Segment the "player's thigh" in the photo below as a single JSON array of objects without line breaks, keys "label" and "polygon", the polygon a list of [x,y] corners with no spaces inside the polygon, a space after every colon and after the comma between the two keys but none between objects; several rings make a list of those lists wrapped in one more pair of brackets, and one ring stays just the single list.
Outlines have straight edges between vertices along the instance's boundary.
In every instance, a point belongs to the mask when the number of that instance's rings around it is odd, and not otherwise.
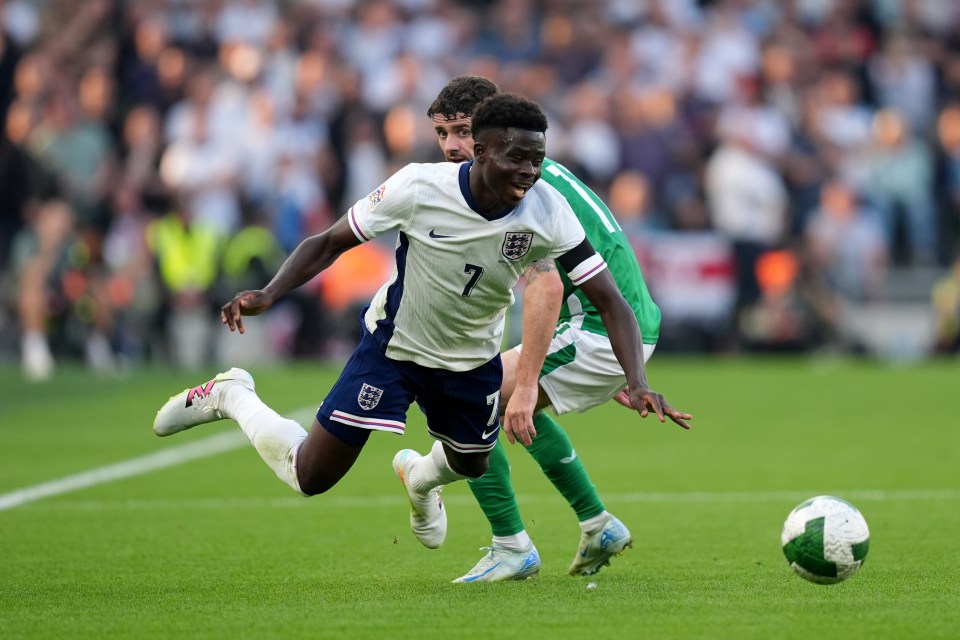
[{"label": "player's thigh", "polygon": [[297,476],[301,491],[309,495],[317,495],[331,489],[347,473],[359,456],[364,444],[349,444],[340,437],[330,432],[315,420],[307,437],[298,451],[296,464]]},{"label": "player's thigh", "polygon": [[516,385],[517,368],[522,344],[516,347],[508,350],[501,354],[501,358],[503,370],[501,389],[501,402],[504,407],[512,395]]},{"label": "player's thigh", "polygon": [[[456,454],[464,454],[463,462],[474,469],[485,464],[486,454],[495,446],[500,426],[500,386],[502,379],[502,369],[499,355],[486,364],[466,372],[456,372],[422,369],[417,392],[417,401],[426,417],[428,432]],[[485,454],[470,459],[471,454]],[[473,474],[456,469],[465,475]]]},{"label": "player's thigh", "polygon": [[[517,370],[520,354],[522,350],[522,344],[502,353],[501,356],[503,363],[503,382],[501,386],[500,413],[502,416],[511,398],[516,387]],[[535,411],[538,411],[551,405],[551,401],[542,387],[539,387]]]}]

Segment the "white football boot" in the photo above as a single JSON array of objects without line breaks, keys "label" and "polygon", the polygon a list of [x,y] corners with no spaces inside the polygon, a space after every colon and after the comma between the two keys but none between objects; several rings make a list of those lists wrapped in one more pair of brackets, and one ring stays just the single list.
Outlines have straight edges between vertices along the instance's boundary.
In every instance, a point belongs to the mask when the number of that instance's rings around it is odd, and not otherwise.
[{"label": "white football boot", "polygon": [[248,372],[239,368],[233,368],[225,372],[218,374],[211,380],[202,385],[187,389],[169,399],[158,411],[152,427],[157,436],[168,436],[191,428],[198,425],[216,421],[226,417],[222,411],[223,398],[227,390],[235,385],[240,385],[250,390],[254,390],[254,380]]},{"label": "white football boot", "polygon": [[403,449],[395,455],[392,462],[394,471],[404,486],[410,503],[410,522],[412,531],[419,541],[425,546],[432,549],[440,547],[444,541],[447,529],[447,515],[440,494],[442,486],[434,488],[425,493],[416,492],[407,481],[412,465],[416,458],[420,457],[419,453],[410,449]]},{"label": "white football boot", "polygon": [[489,582],[530,579],[538,576],[541,566],[540,557],[532,541],[527,549],[520,551],[504,547],[495,542],[489,547],[484,547],[480,549],[488,552],[468,573],[452,581],[454,583]]},{"label": "white football boot", "polygon": [[590,533],[582,533],[580,545],[577,554],[568,569],[569,575],[592,575],[596,573],[604,566],[609,566],[611,557],[624,553],[627,548],[632,547],[632,537],[629,531],[622,522],[610,513],[602,526]]}]

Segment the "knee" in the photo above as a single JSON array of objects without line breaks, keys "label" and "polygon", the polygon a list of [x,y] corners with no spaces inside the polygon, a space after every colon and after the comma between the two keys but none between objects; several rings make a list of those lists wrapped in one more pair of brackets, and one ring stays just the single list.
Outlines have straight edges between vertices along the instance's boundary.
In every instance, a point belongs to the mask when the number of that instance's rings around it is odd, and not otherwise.
[{"label": "knee", "polygon": [[485,474],[489,467],[489,453],[487,452],[465,454],[446,450],[448,464],[452,470],[461,475],[471,478],[478,478]]},{"label": "knee", "polygon": [[296,451],[295,472],[300,492],[308,497],[324,493],[336,485],[339,481],[350,469],[362,450],[363,444],[358,445],[346,443],[323,427],[315,420],[309,434]]},{"label": "knee", "polygon": [[296,468],[296,479],[299,492],[308,497],[318,495],[326,492],[334,486],[339,478],[334,478],[319,465],[315,464],[311,459],[300,459]]},{"label": "knee", "polygon": [[334,485],[325,478],[316,474],[306,474],[298,472],[298,484],[301,493],[307,497],[318,495],[324,493]]}]

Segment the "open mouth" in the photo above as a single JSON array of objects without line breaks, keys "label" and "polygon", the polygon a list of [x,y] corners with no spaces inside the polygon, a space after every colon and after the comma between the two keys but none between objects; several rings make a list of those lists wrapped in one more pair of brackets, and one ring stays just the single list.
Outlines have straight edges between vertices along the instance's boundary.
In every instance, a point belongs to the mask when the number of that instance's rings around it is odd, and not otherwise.
[{"label": "open mouth", "polygon": [[518,199],[522,199],[525,195],[528,190],[532,187],[532,183],[526,183],[516,182],[510,184],[513,189],[515,194]]}]

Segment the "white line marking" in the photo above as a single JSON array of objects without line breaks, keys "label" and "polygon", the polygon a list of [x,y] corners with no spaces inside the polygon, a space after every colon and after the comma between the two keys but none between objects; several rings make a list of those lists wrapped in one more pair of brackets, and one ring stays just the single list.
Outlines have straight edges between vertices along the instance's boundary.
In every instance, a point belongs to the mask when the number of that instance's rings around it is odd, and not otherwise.
[{"label": "white line marking", "polygon": [[[312,506],[316,502],[302,498],[291,496],[271,498],[149,499],[83,500],[49,504],[32,508],[54,511],[112,511],[135,510],[189,509],[208,511],[219,509],[235,510],[242,509],[286,509]],[[610,504],[636,503],[665,504],[697,503],[716,504],[747,502],[785,502],[789,507],[818,493],[814,491],[792,492],[676,492],[603,494],[604,500]],[[949,501],[960,500],[960,490],[904,490],[894,491],[872,490],[845,490],[827,493],[843,496],[856,503],[895,501]],[[403,494],[384,496],[348,496],[326,495],[315,499],[327,506],[342,508],[375,509],[406,505],[407,501]],[[562,503],[560,496],[555,494],[518,495],[520,504],[535,504]],[[444,495],[444,503],[460,506],[474,504],[474,498],[469,494],[452,495],[448,493]]]},{"label": "white line marking", "polygon": [[[100,467],[94,469],[0,495],[0,511],[7,510],[46,498],[92,487],[97,485],[145,474],[154,471],[241,448],[249,443],[240,430],[234,430],[183,445],[171,447],[155,453]],[[289,417],[302,424],[305,419],[312,420],[315,410],[303,409],[292,413]]]},{"label": "white line marking", "polygon": [[239,431],[230,431],[195,442],[170,448],[151,454],[94,469],[0,495],[0,511],[10,509],[45,498],[71,492],[114,481],[139,475],[240,448],[247,441]]}]

